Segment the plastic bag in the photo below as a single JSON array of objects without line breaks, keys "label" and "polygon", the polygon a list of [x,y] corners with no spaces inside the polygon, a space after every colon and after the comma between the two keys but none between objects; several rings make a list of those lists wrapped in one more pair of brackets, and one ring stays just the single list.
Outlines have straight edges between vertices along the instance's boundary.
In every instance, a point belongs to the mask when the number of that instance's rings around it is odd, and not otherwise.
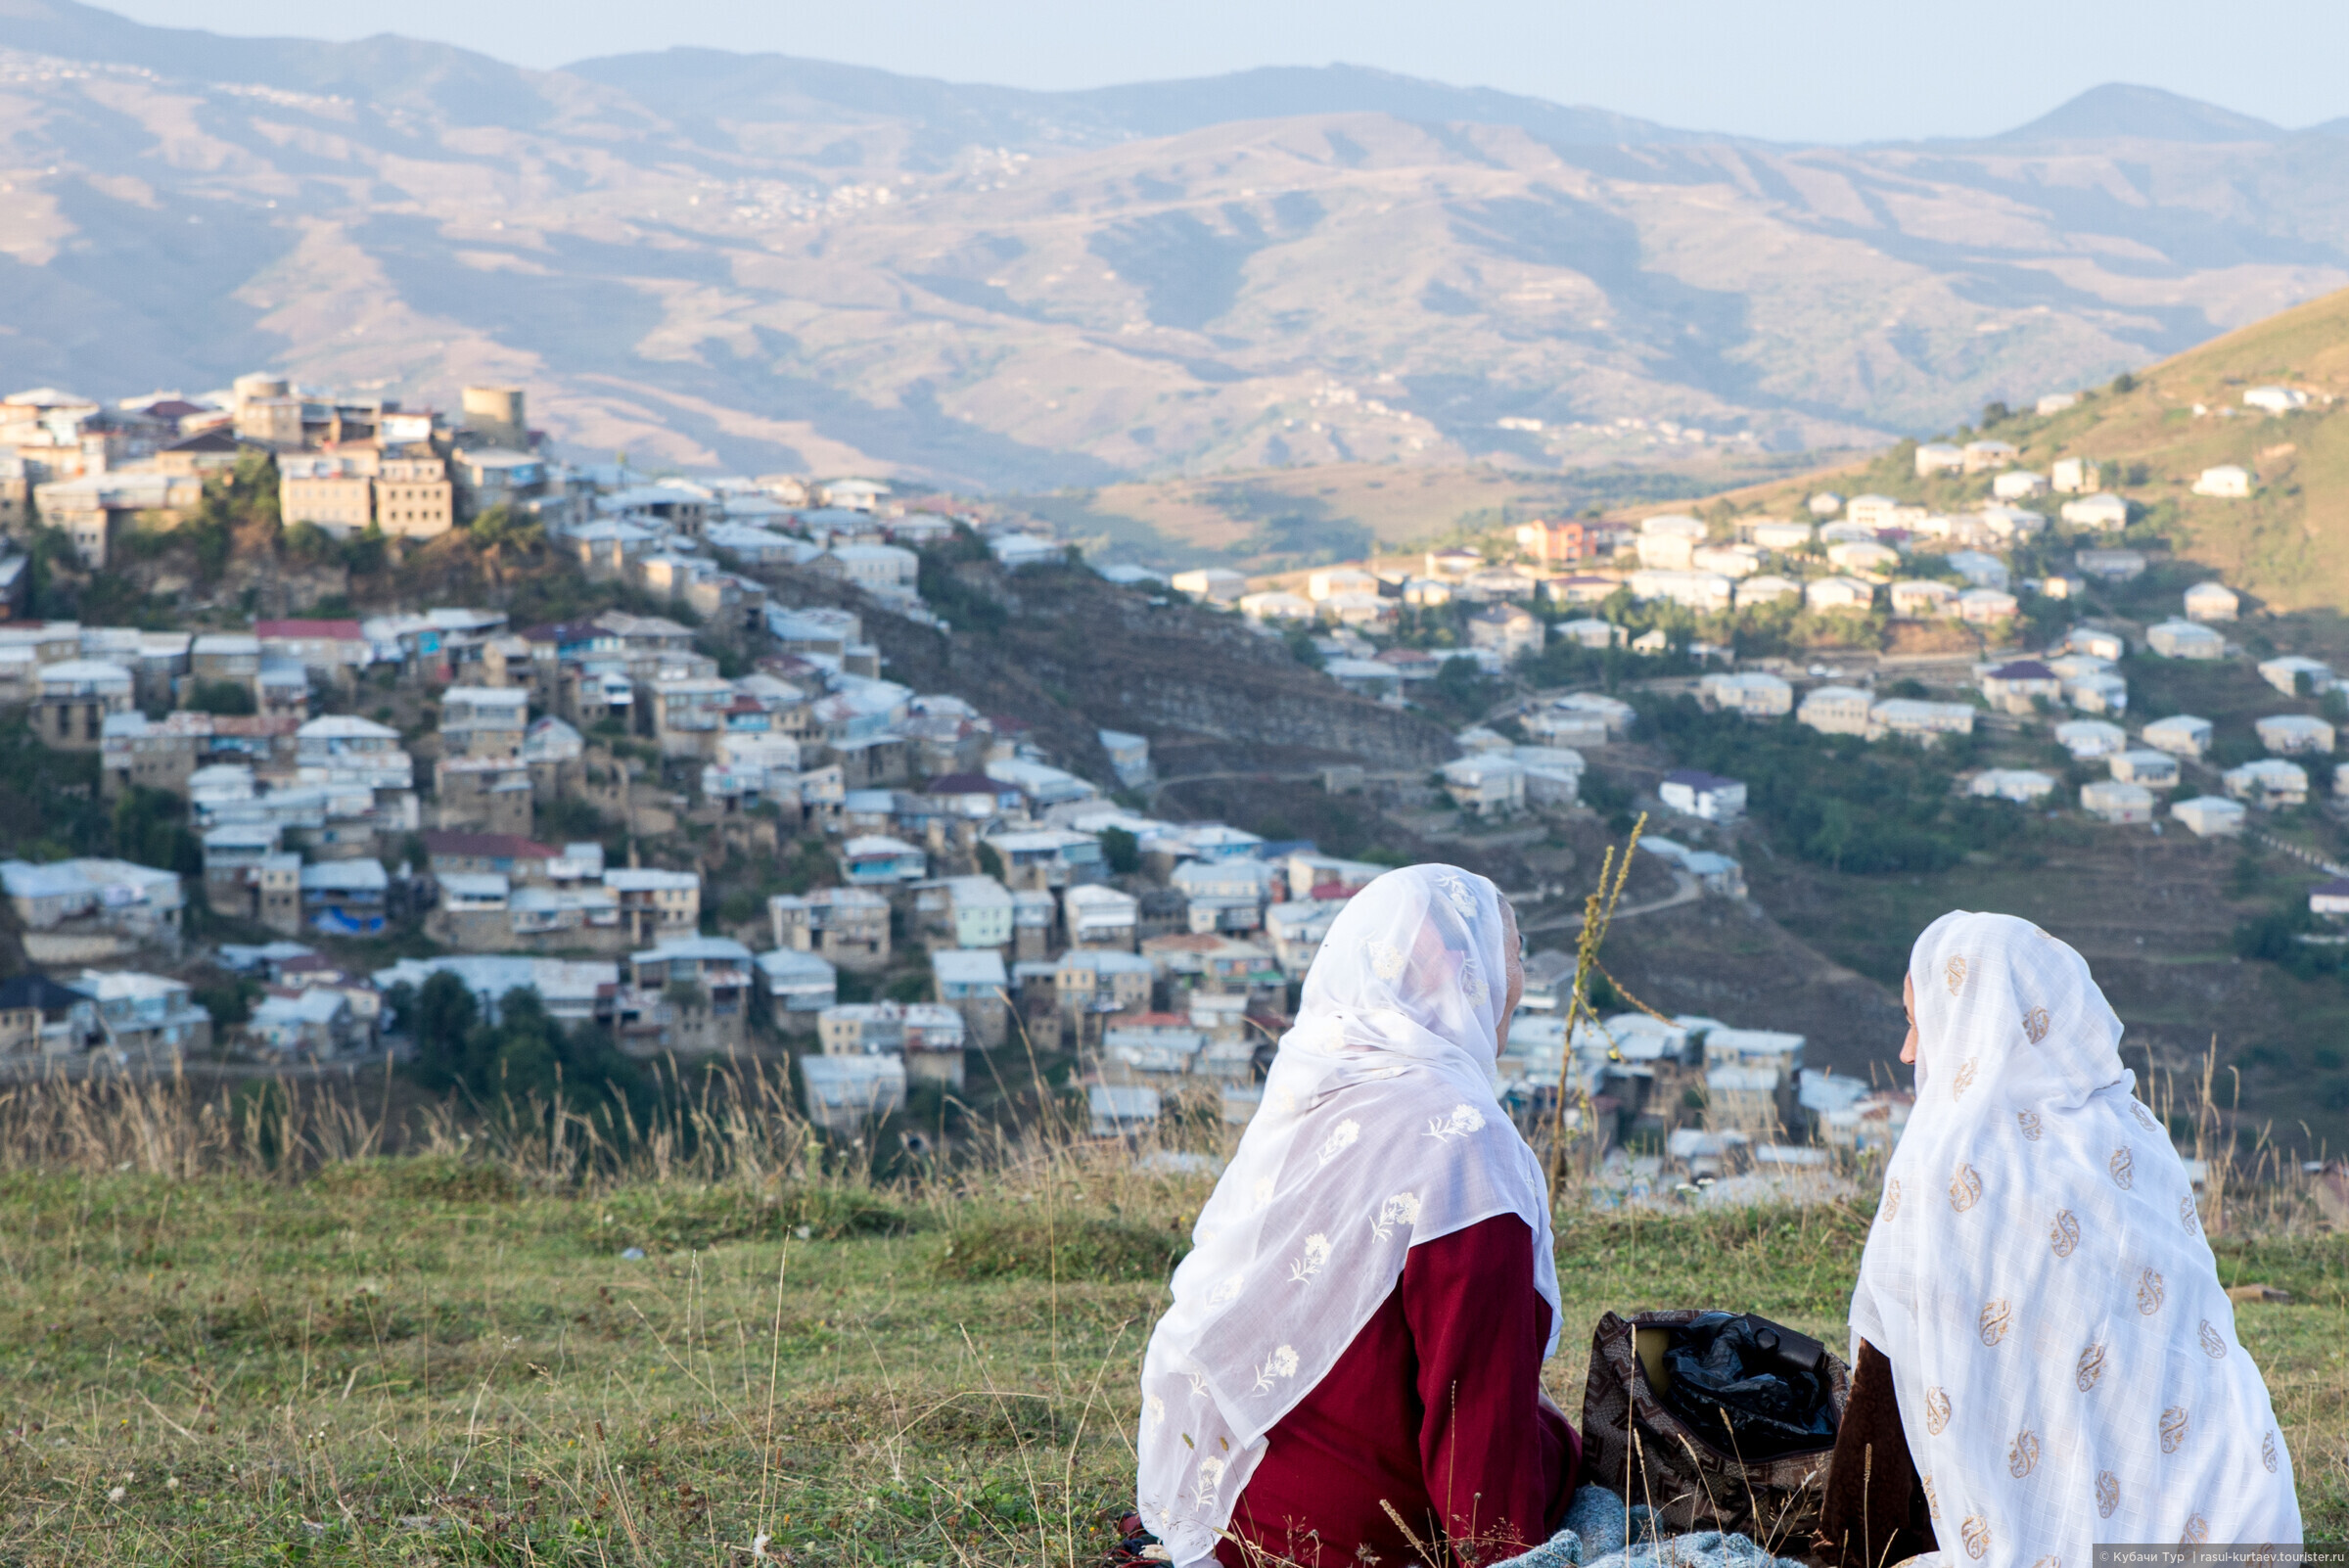
[{"label": "plastic bag", "polygon": [[1832,1447],[1837,1421],[1830,1404],[1823,1347],[1817,1341],[1756,1315],[1706,1313],[1675,1329],[1665,1360],[1670,1375],[1663,1402],[1694,1430],[1721,1449],[1747,1460]]}]

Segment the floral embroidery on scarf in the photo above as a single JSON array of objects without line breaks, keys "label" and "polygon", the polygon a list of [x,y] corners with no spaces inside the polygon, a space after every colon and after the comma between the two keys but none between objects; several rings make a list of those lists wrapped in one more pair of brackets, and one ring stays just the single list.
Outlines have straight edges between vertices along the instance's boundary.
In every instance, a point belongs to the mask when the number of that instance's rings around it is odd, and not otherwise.
[{"label": "floral embroidery on scarf", "polygon": [[2188,1436],[2189,1421],[2188,1412],[2183,1407],[2172,1407],[2163,1410],[2159,1423],[2160,1446],[2165,1454],[2174,1453],[2183,1446]]},{"label": "floral embroidery on scarf", "polygon": [[2083,1350],[2076,1364],[2075,1377],[2076,1386],[2081,1393],[2091,1392],[2099,1380],[2106,1365],[2107,1356],[2104,1345],[2092,1343]]},{"label": "floral embroidery on scarf", "polygon": [[1273,1200],[1275,1193],[1275,1178],[1267,1176],[1254,1183],[1252,1194],[1255,1208],[1260,1211],[1269,1206]]},{"label": "floral embroidery on scarf", "polygon": [[1958,1069],[1953,1081],[1952,1097],[1954,1101],[1960,1098],[1975,1080],[1979,1066],[1978,1058],[1968,1057]]},{"label": "floral embroidery on scarf", "polygon": [[1930,1435],[1939,1436],[1948,1426],[1952,1412],[1951,1403],[1945,1390],[1937,1385],[1928,1389],[1924,1408],[1926,1427]]},{"label": "floral embroidery on scarf", "polygon": [[2165,1299],[2164,1277],[2157,1271],[2147,1267],[2142,1272],[2137,1291],[2137,1306],[2142,1315],[2151,1316],[2159,1311]]},{"label": "floral embroidery on scarf", "polygon": [[1351,1118],[1339,1122],[1331,1130],[1317,1152],[1319,1164],[1325,1166],[1358,1141],[1360,1131],[1359,1125]]},{"label": "floral embroidery on scarf", "polygon": [[1440,895],[1466,920],[1475,920],[1477,913],[1477,903],[1473,894],[1458,876],[1447,875],[1438,879],[1437,886]]},{"label": "floral embroidery on scarf", "polygon": [[1969,1515],[1961,1527],[1960,1536],[1965,1551],[1970,1558],[1981,1559],[1988,1551],[1992,1544],[1992,1530],[1987,1520],[1979,1515]]},{"label": "floral embroidery on scarf", "polygon": [[2203,1352],[2213,1360],[2223,1360],[2229,1352],[2225,1338],[2206,1317],[2199,1325],[2198,1341]]},{"label": "floral embroidery on scarf", "polygon": [[1880,1207],[1878,1219],[1880,1222],[1890,1222],[1897,1215],[1902,1199],[1902,1188],[1898,1177],[1888,1180],[1884,1198]]},{"label": "floral embroidery on scarf", "polygon": [[1256,1380],[1252,1392],[1263,1393],[1271,1391],[1275,1378],[1293,1378],[1300,1364],[1299,1357],[1292,1346],[1283,1344],[1273,1351],[1263,1365],[1258,1368]]},{"label": "floral embroidery on scarf", "polygon": [[1209,1297],[1209,1305],[1220,1306],[1237,1299],[1244,1289],[1245,1273],[1234,1273],[1219,1284]]},{"label": "floral embroidery on scarf", "polygon": [[1463,963],[1458,977],[1463,998],[1471,1008],[1482,1008],[1487,1006],[1491,998],[1491,992],[1478,965],[1472,958]]},{"label": "floral embroidery on scarf", "polygon": [[2200,1233],[2198,1212],[2190,1192],[2180,1199],[2180,1218],[2182,1225],[2189,1235]]},{"label": "floral embroidery on scarf", "polygon": [[1384,1241],[1388,1239],[1394,1226],[1399,1223],[1406,1225],[1415,1223],[1421,1210],[1421,1202],[1417,1194],[1405,1192],[1394,1195],[1385,1200],[1378,1214],[1371,1222],[1372,1234],[1376,1240]]},{"label": "floral embroidery on scarf", "polygon": [[2001,1298],[1985,1304],[1980,1314],[1978,1328],[1981,1343],[1986,1347],[1996,1347],[2005,1336],[2012,1322],[2012,1311],[2007,1300]]},{"label": "floral embroidery on scarf", "polygon": [[2035,1142],[2041,1140],[2044,1130],[2042,1119],[2038,1113],[2031,1111],[2022,1111],[2017,1113],[2018,1126],[2022,1136],[2027,1140]]},{"label": "floral embroidery on scarf", "polygon": [[2208,1525],[2204,1515],[2198,1512],[2189,1517],[2182,1533],[2180,1543],[2183,1547],[2204,1545],[2208,1538]]},{"label": "floral embroidery on scarf", "polygon": [[1921,1487],[1927,1499],[1929,1516],[1937,1522],[1941,1517],[1941,1509],[1933,1478],[1929,1473],[1921,1476]]},{"label": "floral embroidery on scarf", "polygon": [[2044,1041],[2050,1028],[2050,1014],[2045,1007],[2033,1007],[2024,1014],[2022,1021],[2023,1030],[2032,1044],[2036,1045]]},{"label": "floral embroidery on scarf", "polygon": [[1218,1490],[1225,1468],[1224,1461],[1211,1454],[1202,1458],[1197,1468],[1197,1485],[1194,1495],[1194,1506],[1203,1512],[1216,1506]]},{"label": "floral embroidery on scarf", "polygon": [[1960,992],[1968,972],[1967,960],[1962,955],[1950,957],[1945,967],[1944,978],[1950,993],[1955,996]]},{"label": "floral embroidery on scarf", "polygon": [[2115,1149],[2108,1162],[2108,1170],[2115,1184],[2124,1190],[2132,1189],[2134,1182],[2134,1158],[2132,1150],[2125,1144]]},{"label": "floral embroidery on scarf", "polygon": [[2081,1225],[2069,1210],[2058,1211],[2051,1228],[2051,1248],[2057,1258],[2067,1258],[2073,1254],[2081,1239]]},{"label": "floral embroidery on scarf", "polygon": [[1330,1260],[1334,1249],[1324,1233],[1314,1233],[1306,1237],[1301,1257],[1292,1261],[1290,1280],[1302,1284],[1318,1272]]},{"label": "floral embroidery on scarf", "polygon": [[1979,1175],[1968,1164],[1960,1163],[1957,1168],[1949,1188],[1949,1200],[1954,1211],[1962,1214],[1973,1208],[1983,1193],[1983,1183]]},{"label": "floral embroidery on scarf", "polygon": [[2019,1432],[2009,1450],[2008,1468],[2011,1476],[2019,1480],[2027,1477],[2036,1468],[2040,1455],[2040,1441],[2034,1432],[2027,1429]]},{"label": "floral embroidery on scarf", "polygon": [[1401,947],[1389,943],[1373,940],[1364,945],[1372,972],[1379,980],[1391,983],[1402,976],[1407,963],[1407,956]]},{"label": "floral embroidery on scarf", "polygon": [[2271,1473],[2276,1473],[2279,1468],[2279,1446],[2276,1432],[2271,1430],[2264,1436],[2261,1447],[2261,1457],[2264,1467]]},{"label": "floral embroidery on scarf", "polygon": [[2132,1098],[2129,1102],[2130,1110],[2137,1121],[2148,1131],[2160,1130],[2158,1122],[2142,1102]]},{"label": "floral embroidery on scarf", "polygon": [[1446,1118],[1430,1120],[1427,1135],[1443,1140],[1464,1137],[1483,1129],[1487,1123],[1482,1114],[1470,1104],[1462,1103],[1455,1106]]},{"label": "floral embroidery on scarf", "polygon": [[1164,1398],[1154,1394],[1147,1398],[1145,1409],[1145,1419],[1151,1427],[1155,1428],[1164,1422],[1167,1413]]},{"label": "floral embroidery on scarf", "polygon": [[2100,1471],[2096,1477],[2095,1485],[2096,1496],[2099,1516],[2109,1519],[2120,1504],[2120,1489],[2117,1476],[2112,1471]]}]

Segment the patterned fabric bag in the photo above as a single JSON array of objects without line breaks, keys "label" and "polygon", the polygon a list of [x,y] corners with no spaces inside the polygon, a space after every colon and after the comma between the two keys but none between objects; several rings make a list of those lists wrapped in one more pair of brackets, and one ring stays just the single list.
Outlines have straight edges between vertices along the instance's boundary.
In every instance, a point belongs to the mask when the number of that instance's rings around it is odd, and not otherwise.
[{"label": "patterned fabric bag", "polygon": [[[1717,1446],[1669,1407],[1653,1386],[1671,1331],[1705,1314],[1697,1309],[1641,1313],[1628,1319],[1609,1311],[1595,1327],[1583,1414],[1586,1479],[1635,1505],[1650,1506],[1659,1529],[1674,1535],[1702,1530],[1743,1533],[1765,1543],[1806,1540],[1818,1517],[1833,1444],[1749,1461]],[[1828,1407],[1839,1422],[1850,1389],[1849,1369],[1841,1360],[1827,1353]]]}]

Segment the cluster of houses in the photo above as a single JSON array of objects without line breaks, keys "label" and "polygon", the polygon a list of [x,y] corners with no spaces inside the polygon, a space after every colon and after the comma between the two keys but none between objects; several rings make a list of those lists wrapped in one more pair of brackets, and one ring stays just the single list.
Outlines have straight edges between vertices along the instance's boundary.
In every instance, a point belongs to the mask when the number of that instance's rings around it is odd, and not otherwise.
[{"label": "cluster of houses", "polygon": [[1912,1100],[1905,1091],[1875,1088],[1865,1081],[1804,1066],[1804,1037],[1775,1031],[1734,1028],[1709,1017],[1630,1012],[1565,1029],[1564,1001],[1575,964],[1571,954],[1551,951],[1529,957],[1524,1002],[1513,1019],[1497,1074],[1504,1104],[1539,1115],[1553,1115],[1562,1088],[1568,1125],[1592,1135],[1599,1150],[1617,1139],[1662,1145],[1672,1162],[1693,1176],[1724,1175],[1740,1168],[1797,1167],[1826,1162],[1831,1150],[1887,1152],[1902,1134]]},{"label": "cluster of houses", "polygon": [[[2087,703],[2075,699],[2073,682],[2080,656],[2108,664],[2127,652],[2126,641],[2114,631],[2077,627],[2067,640],[2068,657],[2011,663],[1984,675],[1984,691],[1991,704],[2020,714],[2066,704],[2082,716],[2056,719],[2051,736],[2076,761],[2104,761],[2110,776],[2082,785],[2078,804],[2088,815],[2118,824],[2148,823],[2165,814],[2202,838],[2241,834],[2248,812],[2304,805],[2311,797],[2310,762],[2334,753],[2335,726],[2313,714],[2285,713],[2260,716],[2250,726],[2266,756],[2222,770],[2206,765],[2216,728],[2210,720],[2188,715],[2172,715],[2142,725],[2134,741],[2120,722],[2127,705],[2108,692]],[[2328,666],[2303,656],[2287,655],[2259,662],[2259,677],[2285,696],[2306,698],[2331,691],[2337,683]],[[1967,786],[1977,796],[2032,805],[2049,801],[2057,786],[2053,776],[2033,768],[1993,768],[1976,775]],[[2225,617],[2211,614],[2215,595],[2189,590],[2189,611],[2199,609],[2207,620],[2232,619],[2232,594]],[[2184,797],[2183,789],[2197,772],[2220,790]],[[2349,800],[2349,769],[2335,768],[2330,793]],[[2200,620],[2163,623],[2208,631]]]},{"label": "cluster of houses", "polygon": [[[955,823],[942,857],[987,869],[941,877],[921,853],[898,854],[883,874],[831,890],[769,899],[773,950],[755,960],[773,1011],[811,1015],[823,1051],[800,1060],[810,1116],[832,1126],[903,1105],[909,1084],[933,1079],[959,1090],[975,1051],[1076,1048],[1087,1063],[1094,1118],[1109,1132],[1154,1119],[1167,1091],[1221,1095],[1227,1111],[1251,1104],[1263,1058],[1283,1028],[1289,983],[1302,975],[1345,901],[1384,867],[1323,855],[1307,844],[1276,844],[1224,824],[1157,822],[1086,795],[1046,803],[999,783],[997,815]],[[838,1002],[838,973],[881,971],[892,963],[893,927],[927,945],[929,1000]],[[1113,874],[1103,845],[1115,832],[1139,868]],[[1030,767],[1029,788],[1050,788],[1049,768]]]},{"label": "cluster of houses", "polygon": [[[1451,658],[1469,658],[1491,674],[1553,641],[1662,654],[1672,643],[1660,627],[1631,639],[1625,627],[1592,612],[1619,593],[1714,617],[1770,605],[1792,605],[1812,614],[1961,621],[1995,632],[2019,615],[2018,588],[2055,599],[2077,598],[2087,579],[2127,580],[2146,569],[2142,552],[2093,541],[2129,526],[2133,503],[2105,487],[2104,464],[2079,455],[2057,459],[2043,473],[2023,468],[2015,445],[1990,438],[1920,444],[1913,459],[1918,478],[1978,478],[1986,486],[1977,510],[1950,513],[1883,494],[1814,494],[1803,518],[1743,517],[1719,525],[1678,513],[1638,522],[1540,521],[1515,528],[1515,558],[1501,562],[1467,547],[1426,551],[1419,559],[1322,568],[1268,586],[1227,568],[1174,573],[1169,585],[1201,601],[1229,607],[1268,627],[1318,629],[1326,673],[1349,689],[1398,704]],[[2153,629],[2148,645],[2166,657],[2216,658],[2224,645],[2205,623],[2234,617],[2234,595],[2212,582],[2189,594],[2186,617]],[[1472,606],[1461,646],[1438,651],[1379,644],[1406,612],[1458,603]],[[2050,500],[2055,521],[2089,539],[2073,551],[2073,570],[2018,583],[2007,561],[2014,547],[2049,531]],[[2248,496],[2254,482],[2244,469],[2222,465],[2198,477],[2196,494]],[[2289,413],[2306,395],[2292,389],[2266,387],[2246,392],[2247,408]],[[1879,733],[1932,733],[1940,717],[1896,709]]]}]

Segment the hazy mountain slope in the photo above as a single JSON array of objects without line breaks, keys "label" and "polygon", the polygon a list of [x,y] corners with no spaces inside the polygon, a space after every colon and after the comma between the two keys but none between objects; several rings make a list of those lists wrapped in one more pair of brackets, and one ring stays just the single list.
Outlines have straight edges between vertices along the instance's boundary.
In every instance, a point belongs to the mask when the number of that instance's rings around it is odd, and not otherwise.
[{"label": "hazy mountain slope", "polygon": [[2280,140],[2286,134],[2271,123],[2155,88],[2114,82],[2087,91],[2048,115],[1992,139],[1995,143],[2020,145],[2062,141],[2134,139],[2186,143],[2262,142]]},{"label": "hazy mountain slope", "polygon": [[436,44],[227,39],[137,25],[67,0],[0,0],[0,344],[12,378],[115,392],[160,384],[199,391],[257,365],[446,404],[465,378],[507,377],[530,389],[535,421],[576,446],[688,466],[898,470],[956,485],[1036,488],[1327,461],[1502,462],[1540,468],[1868,442],[2169,353],[2349,281],[2349,139],[2272,132],[2229,141],[2241,117],[2133,89],[2101,90],[2011,142],[1852,149],[1777,148],[1344,67],[1050,95],[934,82],[782,59],[677,50],[534,73]]},{"label": "hazy mountain slope", "polygon": [[[2045,473],[2058,456],[2084,456],[2099,462],[2103,486],[2133,501],[2132,540],[2168,542],[2180,556],[2217,568],[2229,585],[2246,590],[2277,610],[2349,607],[2349,290],[2284,311],[2135,373],[2129,390],[2096,389],[2072,409],[2043,419],[2026,413],[1998,423],[1994,434],[2018,445],[2023,466]],[[1920,482],[1913,478],[1905,453],[1895,451],[1863,465],[1749,487],[1730,496],[1739,508],[1789,513],[1821,486],[1849,493],[1868,488],[1953,507],[1988,496],[1988,480]],[[2230,463],[2254,474],[2254,494],[2243,500],[2196,495],[2190,488],[2204,470]],[[2246,390],[2273,385],[2298,389],[2309,395],[2308,407],[2277,416],[2242,405]]]},{"label": "hazy mountain slope", "polygon": [[[1233,121],[1333,114],[1381,114],[1422,122],[1513,125],[1553,143],[1606,146],[1698,141],[1702,136],[1597,109],[1563,106],[1485,88],[1460,88],[1361,67],[1264,68],[1214,77],[1148,82],[1081,91],[1046,92],[940,81],[784,56],[681,48],[667,51],[582,60],[565,70],[618,89],[676,123],[720,130],[736,125],[789,124],[845,115],[878,121],[911,120],[924,127],[904,164],[943,169],[955,152],[975,142],[1034,153],[1176,134]],[[843,159],[851,149],[836,144],[830,156]]]}]

